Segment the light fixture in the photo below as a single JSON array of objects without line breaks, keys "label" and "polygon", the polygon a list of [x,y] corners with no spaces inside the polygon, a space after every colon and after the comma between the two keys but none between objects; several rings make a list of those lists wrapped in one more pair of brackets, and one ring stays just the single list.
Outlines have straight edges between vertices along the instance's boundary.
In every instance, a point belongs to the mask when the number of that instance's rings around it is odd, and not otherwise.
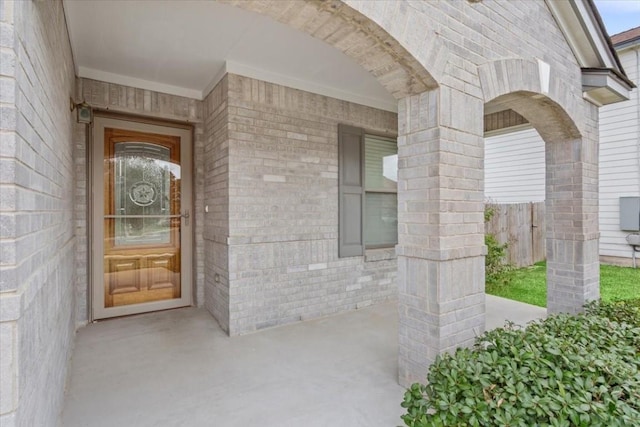
[{"label": "light fixture", "polygon": [[71,111],[77,110],[77,122],[80,123],[90,124],[92,121],[92,109],[90,105],[84,101],[81,103],[75,103],[73,99],[70,99],[70,107]]}]

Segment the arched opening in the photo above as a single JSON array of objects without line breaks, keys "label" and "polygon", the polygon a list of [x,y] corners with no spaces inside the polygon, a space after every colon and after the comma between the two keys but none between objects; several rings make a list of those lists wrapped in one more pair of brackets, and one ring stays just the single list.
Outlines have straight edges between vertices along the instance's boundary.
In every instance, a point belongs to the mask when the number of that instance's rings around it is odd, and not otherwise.
[{"label": "arched opening", "polygon": [[425,67],[385,30],[372,20],[341,1],[280,1],[267,3],[257,0],[248,1],[227,1],[237,7],[271,17],[275,20],[314,37],[334,47],[353,59],[372,75],[397,99],[424,92],[437,86],[436,81]]},{"label": "arched opening", "polygon": [[[514,151],[513,155],[520,156],[520,161],[535,163],[539,167],[544,165],[545,174],[544,193],[545,206],[544,231],[547,287],[546,306],[549,313],[580,311],[586,302],[599,297],[598,250],[597,177],[597,136],[579,130],[575,123],[561,106],[546,95],[525,90],[500,95],[485,104],[485,120],[492,120],[497,116],[504,117],[500,124],[505,128],[523,122],[530,127],[530,146],[518,148],[518,138],[526,138],[528,133],[513,134],[511,142],[508,135],[502,136]],[[530,220],[532,227],[540,226],[540,209],[532,208],[539,217],[527,216],[520,220]],[[523,193],[535,190],[539,193],[541,183],[530,182],[522,186]],[[532,228],[531,239],[543,239],[540,231]],[[544,159],[539,151],[531,152],[531,144],[544,149]],[[500,168],[499,162],[493,162],[490,166]]]}]

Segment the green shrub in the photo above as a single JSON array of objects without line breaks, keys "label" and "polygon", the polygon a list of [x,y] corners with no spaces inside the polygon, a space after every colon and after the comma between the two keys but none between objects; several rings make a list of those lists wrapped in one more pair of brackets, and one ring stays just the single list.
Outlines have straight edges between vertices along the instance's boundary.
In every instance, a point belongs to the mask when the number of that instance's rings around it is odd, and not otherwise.
[{"label": "green shrub", "polygon": [[[485,244],[487,247],[487,254],[485,258],[485,282],[488,288],[504,285],[509,282],[509,273],[513,270],[513,266],[506,261],[508,243],[500,244],[495,235],[486,232],[485,237]],[[495,209],[486,205],[484,212],[484,217],[485,223],[490,221],[495,213]]]},{"label": "green shrub", "polygon": [[495,286],[504,285],[509,282],[509,274],[513,269],[511,265],[505,262],[506,254],[506,250],[509,244],[499,244],[499,243],[493,234],[485,234],[485,244],[487,247],[487,254],[485,258],[485,282],[488,287]]},{"label": "green shrub", "polygon": [[629,299],[631,300],[626,300],[607,302],[602,301],[592,302],[586,305],[586,313],[601,316],[617,322],[625,322],[637,327],[640,327],[640,299]]},{"label": "green shrub", "polygon": [[623,426],[640,425],[640,328],[632,322],[618,322],[594,312],[626,318],[627,312],[623,302],[612,309],[607,305],[593,304],[589,310],[595,314],[577,315],[556,315],[522,328],[511,325],[488,332],[478,338],[473,349],[458,349],[453,356],[446,354],[437,358],[430,368],[427,385],[415,384],[406,392],[402,406],[407,409],[402,418],[408,427],[441,426]]}]

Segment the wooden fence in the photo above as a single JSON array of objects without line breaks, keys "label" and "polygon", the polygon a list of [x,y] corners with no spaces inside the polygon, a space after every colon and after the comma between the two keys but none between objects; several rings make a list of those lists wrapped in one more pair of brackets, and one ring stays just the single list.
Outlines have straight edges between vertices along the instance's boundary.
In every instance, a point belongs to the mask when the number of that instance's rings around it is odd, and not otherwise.
[{"label": "wooden fence", "polygon": [[543,201],[534,203],[500,204],[487,204],[486,207],[494,212],[490,221],[485,224],[485,232],[494,234],[500,243],[508,243],[508,261],[513,265],[519,267],[529,266],[545,259],[545,205]]}]

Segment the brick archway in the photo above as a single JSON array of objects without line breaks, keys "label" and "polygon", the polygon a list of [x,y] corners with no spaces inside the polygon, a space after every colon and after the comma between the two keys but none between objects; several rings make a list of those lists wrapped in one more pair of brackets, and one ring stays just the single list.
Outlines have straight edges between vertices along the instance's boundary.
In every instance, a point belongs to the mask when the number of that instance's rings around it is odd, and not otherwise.
[{"label": "brick archway", "polygon": [[540,61],[513,59],[492,62],[477,68],[486,104],[495,109],[513,110],[525,118],[538,132],[545,142],[546,178],[546,215],[547,305],[549,313],[581,311],[584,304],[599,297],[598,214],[598,143],[597,108],[581,99],[563,85],[563,80],[552,71],[547,64]]},{"label": "brick archway", "polygon": [[249,11],[264,15],[323,41],[339,50],[353,59],[376,78],[397,100],[411,95],[418,94],[437,87],[437,83],[430,73],[395,39],[376,23],[341,1],[319,1],[315,0],[299,1],[282,1],[266,2],[258,0],[222,0],[225,2]]},{"label": "brick archway", "polygon": [[582,99],[576,97],[574,92],[565,86],[562,78],[543,61],[523,59],[506,59],[489,62],[478,67],[478,74],[485,105],[504,110],[512,109],[527,119],[540,133],[544,140],[553,140],[559,137],[566,138],[580,138],[582,123],[574,118],[584,118]]}]

